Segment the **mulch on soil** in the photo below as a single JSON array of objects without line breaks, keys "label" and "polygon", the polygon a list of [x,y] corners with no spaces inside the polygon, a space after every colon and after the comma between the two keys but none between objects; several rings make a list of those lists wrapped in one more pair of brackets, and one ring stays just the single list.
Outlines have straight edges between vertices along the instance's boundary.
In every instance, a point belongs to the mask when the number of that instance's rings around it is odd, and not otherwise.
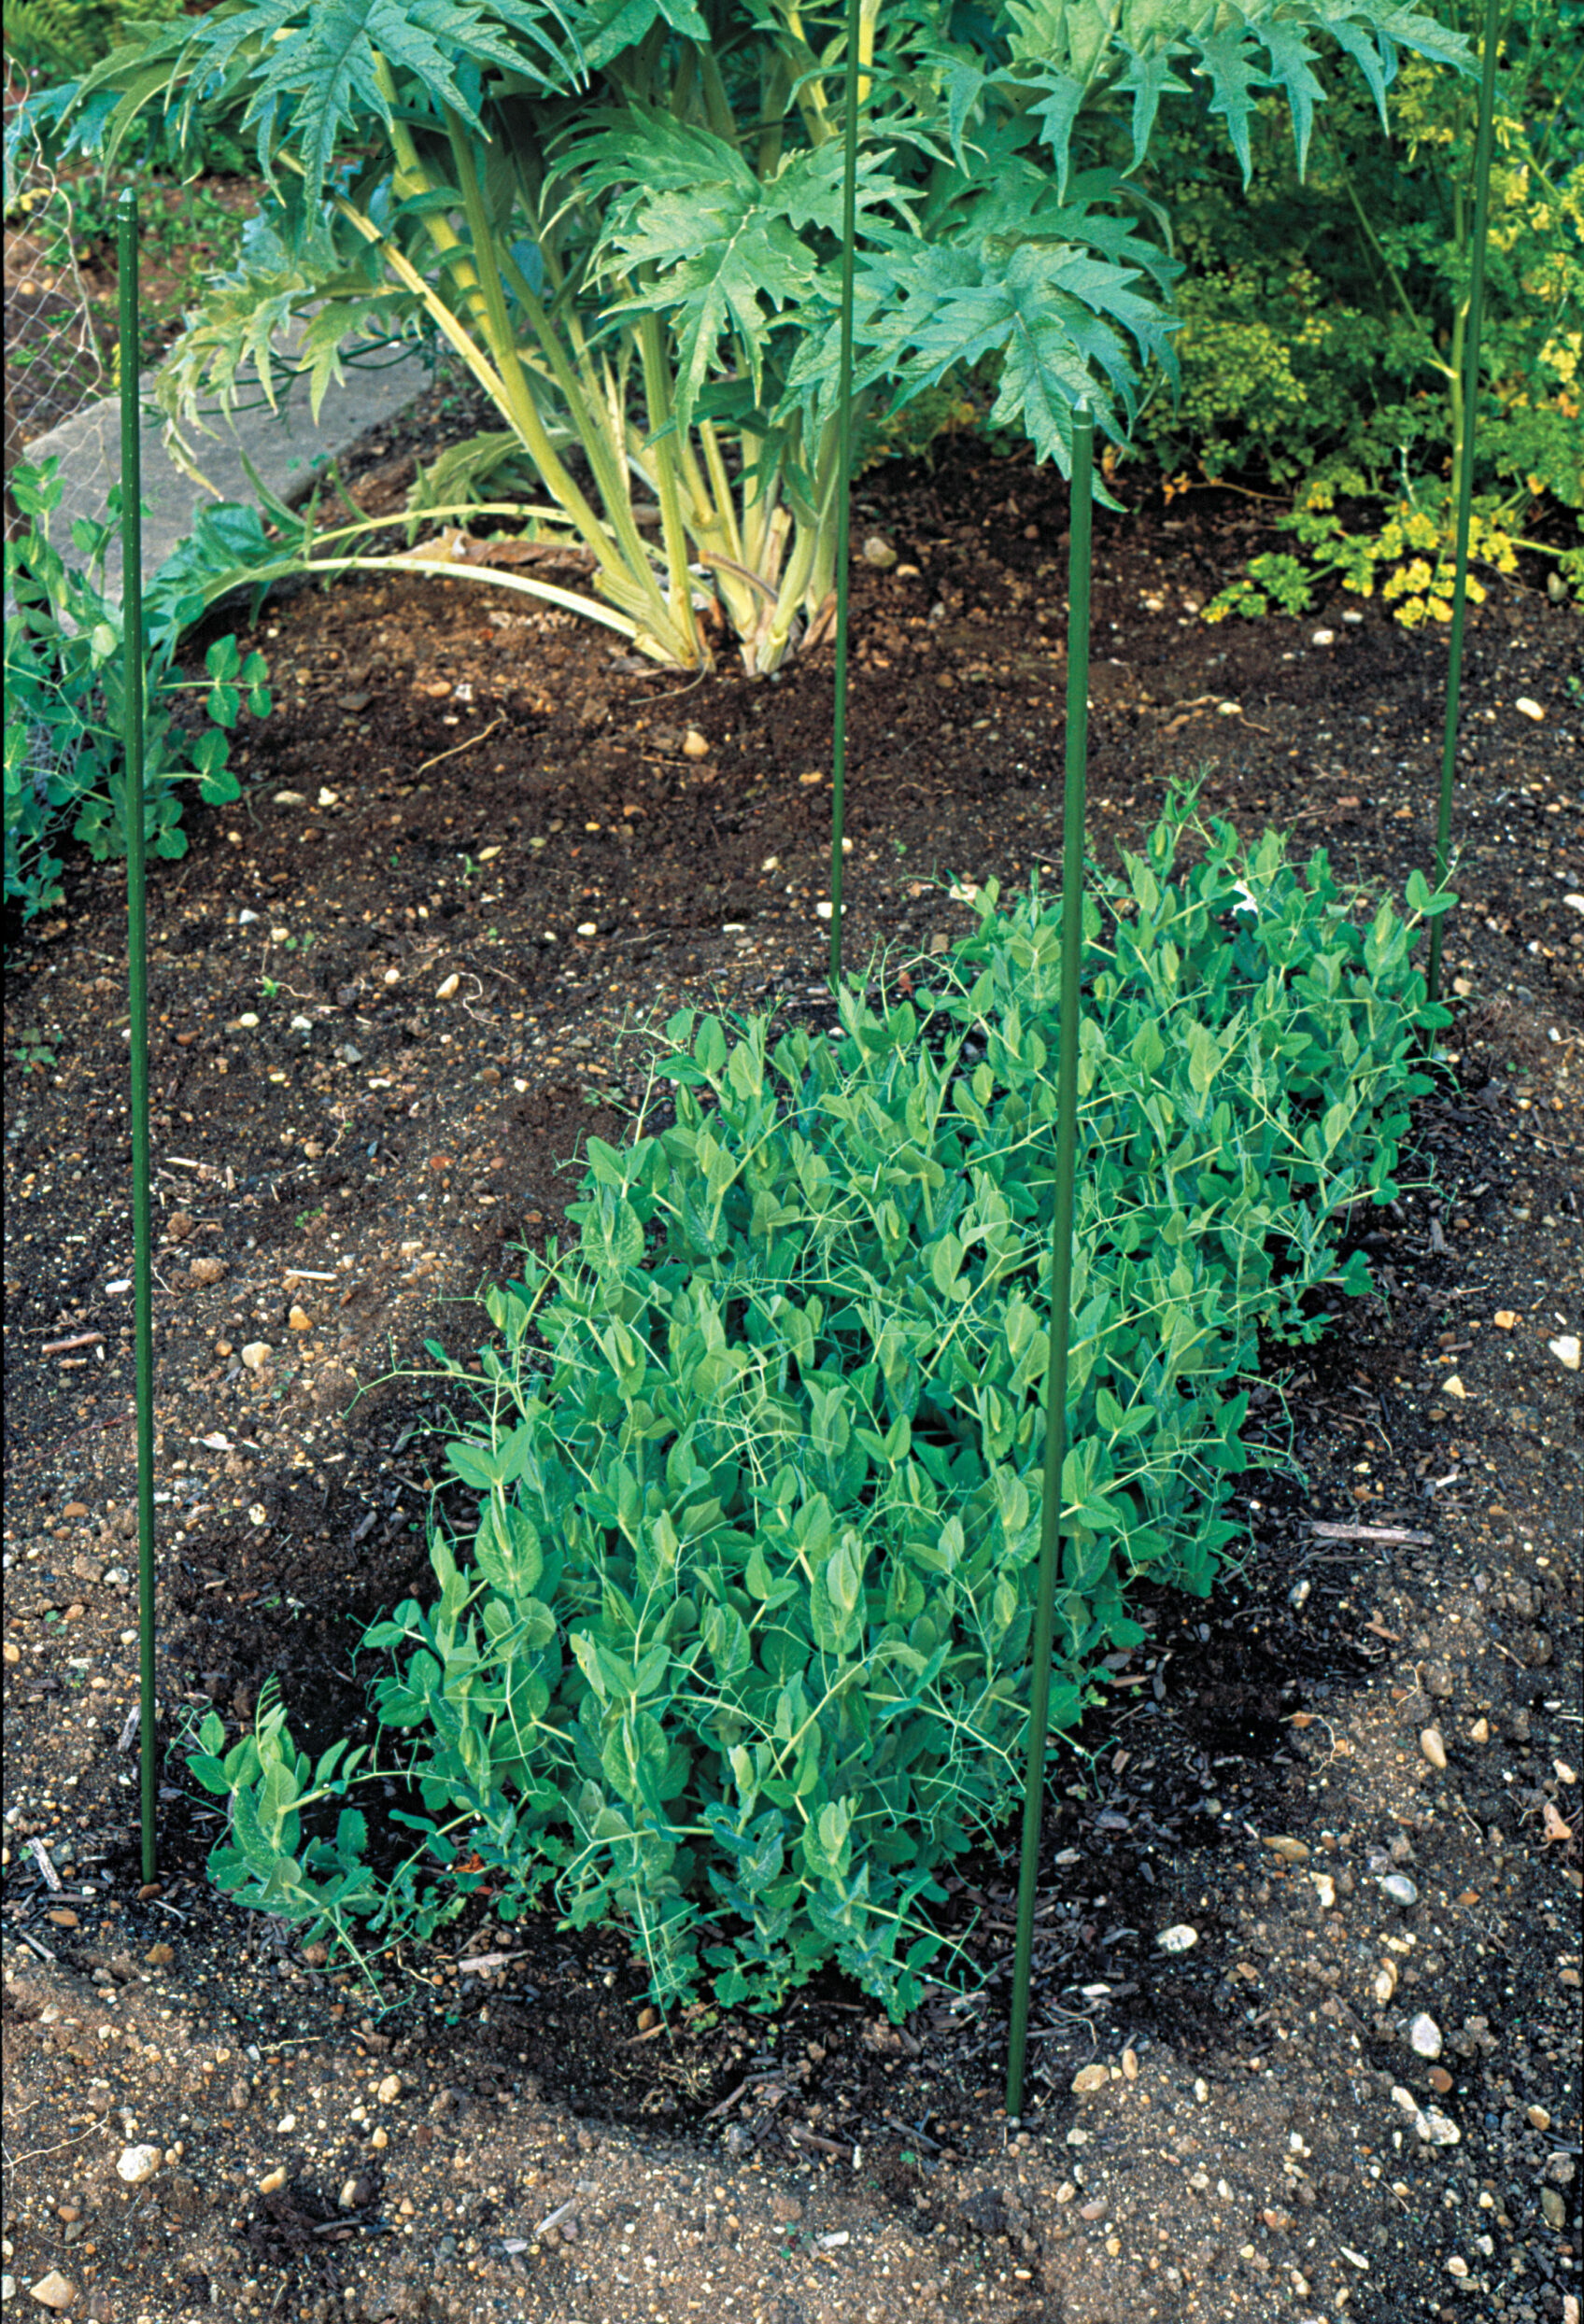
[{"label": "mulch on soil", "polygon": [[[1563,2319],[1577,2288],[1577,1547],[1584,1537],[1578,1386],[1549,1344],[1579,1329],[1580,625],[1534,588],[1503,587],[1471,620],[1456,832],[1467,841],[1445,969],[1460,1000],[1451,1069],[1417,1112],[1398,1204],[1358,1219],[1379,1289],[1315,1349],[1266,1349],[1250,1433],[1293,1464],[1242,1480],[1248,1556],[1209,1602],[1144,1594],[1148,1636],[1056,1783],[1046,1824],[1031,2105],[1021,2131],[1000,2114],[1016,1838],[959,1864],[944,1921],[972,1992],[940,1991],[901,2029],[834,1978],[796,1995],[773,2021],[702,2008],[658,2029],[625,1944],[469,1917],[403,1967],[392,2013],[204,1884],[206,1821],[174,1747],[208,1703],[241,1724],[273,1672],[311,1750],[361,1719],[361,1627],[426,1581],[423,1531],[445,1417],[424,1375],[426,1337],[461,1353],[488,1333],[477,1294],[561,1227],[586,1136],[618,1140],[644,1071],[635,1024],[687,1003],[828,1015],[829,654],[764,683],[636,671],[597,634],[470,584],[375,578],[267,605],[258,627],[278,708],[241,738],[242,802],[190,817],[191,854],[150,875],[164,1817],[159,1894],[138,1892],[134,1754],[119,1748],[136,1673],[123,877],[74,866],[65,912],[21,939],[7,1016],[6,1835],[8,2275],[72,2278],[80,2314],[382,2314],[682,2315],[736,2285],[744,2316],[884,2317],[929,2302],[1052,2319],[1403,2313]],[[856,576],[845,957],[913,979],[970,920],[946,883],[1053,877],[1059,848],[1066,512],[1060,480],[956,447],[939,465],[866,477],[858,534],[883,531],[900,562]],[[1108,863],[1149,831],[1167,783],[1208,765],[1201,812],[1326,847],[1337,875],[1379,893],[1430,862],[1446,645],[1342,599],[1314,620],[1205,628],[1195,611],[1261,540],[1243,500],[1211,492],[1096,522],[1090,843]],[[437,395],[405,439],[384,438],[346,472],[373,514],[397,505],[414,459],[475,422]],[[619,2237],[652,2177],[675,2215],[629,2283]],[[1426,2145],[1393,2092],[1456,2118],[1457,2147]],[[170,2160],[128,2190],[114,2164],[146,2133]],[[1420,2012],[1440,2028],[1435,2060],[1407,2040]]]}]

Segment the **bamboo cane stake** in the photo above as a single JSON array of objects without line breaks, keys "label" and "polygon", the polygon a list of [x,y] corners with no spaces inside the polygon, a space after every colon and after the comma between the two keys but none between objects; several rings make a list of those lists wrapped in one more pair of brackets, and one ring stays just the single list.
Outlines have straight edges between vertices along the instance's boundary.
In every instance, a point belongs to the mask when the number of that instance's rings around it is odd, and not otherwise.
[{"label": "bamboo cane stake", "polygon": [[843,834],[849,652],[849,587],[856,245],[856,191],[862,11],[860,0],[849,0],[844,97],[842,283],[838,375],[839,464],[837,496],[835,677],[833,719],[830,979],[833,987],[839,983],[842,968]]},{"label": "bamboo cane stake", "polygon": [[139,1542],[139,1636],[142,1879],[155,1880],[157,1796],[154,1611],[153,1389],[144,759],[144,664],[142,625],[137,201],[130,187],[119,198],[119,247],[124,739],[134,1236],[134,1292]]},{"label": "bamboo cane stake", "polygon": [[1071,460],[1068,655],[1064,814],[1062,952],[1057,1134],[1040,1550],[1033,1641],[1025,1796],[1009,2044],[1006,2110],[1010,2120],[1021,2116],[1030,1991],[1033,1926],[1042,1817],[1068,1366],[1083,888],[1093,443],[1093,421],[1086,400],[1074,407]]},{"label": "bamboo cane stake", "polygon": [[[1449,642],[1449,665],[1434,887],[1443,888],[1447,877],[1460,699],[1479,363],[1484,270],[1487,242],[1497,37],[1497,0],[1485,0],[1478,121],[1475,166],[1476,196],[1464,359],[1464,405],[1456,532],[1454,592]],[[1432,923],[1427,979],[1428,1001],[1438,1002],[1445,914]]]}]

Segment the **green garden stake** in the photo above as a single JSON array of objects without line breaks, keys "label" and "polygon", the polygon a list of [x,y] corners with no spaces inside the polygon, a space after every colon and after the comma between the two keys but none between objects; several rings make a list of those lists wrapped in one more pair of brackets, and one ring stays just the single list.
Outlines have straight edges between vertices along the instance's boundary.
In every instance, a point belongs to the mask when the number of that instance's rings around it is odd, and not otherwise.
[{"label": "green garden stake", "polygon": [[830,980],[834,988],[839,983],[842,966],[842,857],[849,646],[849,578],[856,241],[856,192],[862,0],[849,0],[844,108],[842,246],[838,383],[839,468],[837,492],[836,587],[837,596],[833,724]]},{"label": "green garden stake", "polygon": [[1071,462],[1068,654],[1064,819],[1062,955],[1057,1133],[1041,1535],[1033,1645],[1025,1798],[1009,2046],[1006,2111],[1010,2120],[1021,2116],[1029,2005],[1033,1925],[1042,1814],[1068,1363],[1083,889],[1093,428],[1088,403],[1081,400],[1073,411]]},{"label": "green garden stake", "polygon": [[131,1080],[134,1218],[134,1291],[138,1494],[142,1877],[146,1883],[155,1880],[157,1782],[154,1641],[153,1361],[151,1315],[151,1261],[143,721],[144,674],[142,628],[137,202],[134,190],[126,189],[118,202],[120,372],[123,669]]},{"label": "green garden stake", "polygon": [[[1482,66],[1475,169],[1476,194],[1464,359],[1464,405],[1456,532],[1454,592],[1449,641],[1449,667],[1434,887],[1439,892],[1447,877],[1456,750],[1465,606],[1479,360],[1484,267],[1488,227],[1490,170],[1492,140],[1495,65],[1498,42],[1496,0],[1486,0],[1482,44]],[[1432,923],[1427,979],[1428,1001],[1438,1002],[1445,915],[1438,915]]]}]

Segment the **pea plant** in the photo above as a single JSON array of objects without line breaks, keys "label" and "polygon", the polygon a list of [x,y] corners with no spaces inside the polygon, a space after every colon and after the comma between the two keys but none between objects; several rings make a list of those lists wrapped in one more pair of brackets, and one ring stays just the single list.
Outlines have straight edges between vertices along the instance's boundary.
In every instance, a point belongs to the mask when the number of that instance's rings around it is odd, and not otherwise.
[{"label": "pea plant", "polygon": [[[126,854],[125,700],[121,609],[104,586],[104,559],[120,524],[120,486],[111,487],[106,522],[76,519],[72,541],[88,568],[69,568],[50,540],[50,516],[64,496],[58,458],[38,468],[20,462],[8,479],[25,527],[4,545],[7,612],[4,649],[4,894],[26,921],[61,904],[63,858],[55,852],[68,830],[99,862]],[[172,672],[180,630],[197,610],[183,593],[180,557],[168,561],[150,588],[144,712],[145,839],[159,856],[175,859],[187,852],[179,784],[195,782],[205,803],[223,804],[240,796],[228,739],[244,707],[259,718],[271,711],[266,657],[255,650],[243,658],[233,635],[212,641],[204,657],[208,680],[184,680]],[[175,717],[181,693],[199,692],[208,725],[194,737]]]},{"label": "pea plant", "polygon": [[[573,1248],[525,1255],[522,1276],[489,1291],[482,1377],[430,1346],[463,1407],[446,1455],[476,1514],[431,1535],[437,1599],[407,1598],[361,1641],[390,1663],[372,1690],[377,1725],[404,1782],[414,1852],[374,1876],[360,1819],[313,1825],[347,1789],[350,1761],[308,1768],[278,1706],[233,1746],[211,1713],[191,1769],[231,1810],[210,1872],[225,1887],[353,1945],[435,1928],[487,1884],[503,1919],[552,1902],[569,1926],[612,1922],[629,1935],[665,2004],[711,1980],[717,2000],[766,2007],[832,1962],[900,2016],[917,2000],[941,1867],[1003,1820],[1021,1794],[1042,1492],[1047,1273],[1054,1172],[1061,910],[1036,889],[1009,896],[980,891],[977,925],[912,1004],[877,1009],[849,982],[829,1039],[762,1019],[672,1018],[625,1147],[590,1140]],[[1260,1333],[1309,1344],[1370,1281],[1362,1251],[1342,1249],[1356,1206],[1390,1201],[1424,1029],[1447,1024],[1409,957],[1424,924],[1452,903],[1413,874],[1405,914],[1384,901],[1359,922],[1318,852],[1300,877],[1274,832],[1252,853],[1220,823],[1193,870],[1175,867],[1192,801],[1179,796],[1122,879],[1096,870],[1085,910],[1079,1176],[1052,1722],[1069,1735],[1096,1694],[1103,1657],[1143,1639],[1128,1599],[1143,1577],[1205,1595],[1237,1538],[1225,1506],[1235,1472],[1266,1459],[1240,1441]]]},{"label": "pea plant", "polygon": [[[225,0],[200,18],[147,26],[49,106],[106,164],[146,107],[181,134],[251,136],[270,192],[233,274],[217,278],[163,373],[158,392],[176,437],[207,394],[229,409],[250,363],[272,397],[276,344],[296,325],[317,411],[348,337],[437,330],[487,392],[504,426],[477,450],[481,472],[519,451],[543,495],[514,513],[592,570],[592,587],[481,569],[478,578],[578,608],[663,664],[700,666],[728,637],[759,673],[823,635],[833,614],[842,167],[834,79],[846,61],[843,17],[779,0],[436,0],[402,11],[375,0]],[[1073,402],[1085,396],[1107,434],[1126,434],[1147,373],[1173,375],[1171,218],[1152,190],[1150,150],[1161,107],[1194,106],[1203,134],[1224,130],[1247,179],[1254,110],[1266,91],[1285,98],[1301,169],[1322,92],[1316,63],[1339,54],[1360,72],[1382,117],[1400,50],[1466,70],[1468,43],[1407,0],[997,0],[969,11],[934,0],[864,1],[861,29],[863,140],[856,182],[856,416],[896,411],[965,367],[989,362],[998,383],[990,422],[1068,467]],[[297,570],[353,565],[356,525],[293,545]]]}]

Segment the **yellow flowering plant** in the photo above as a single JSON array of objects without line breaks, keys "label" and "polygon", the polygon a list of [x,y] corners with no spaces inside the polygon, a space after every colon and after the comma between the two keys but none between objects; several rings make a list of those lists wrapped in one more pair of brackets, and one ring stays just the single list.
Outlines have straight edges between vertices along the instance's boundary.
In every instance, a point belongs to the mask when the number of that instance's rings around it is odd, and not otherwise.
[{"label": "yellow flowering plant", "polygon": [[[1318,113],[1315,160],[1300,186],[1274,118],[1259,107],[1251,179],[1235,210],[1216,155],[1186,134],[1167,137],[1154,190],[1173,218],[1175,253],[1187,269],[1177,294],[1181,397],[1171,410],[1158,394],[1133,436],[1133,450],[1167,470],[1295,496],[1283,528],[1295,535],[1317,587],[1330,572],[1361,594],[1378,594],[1407,626],[1449,618],[1452,556],[1451,481],[1461,454],[1477,97],[1472,84],[1407,59],[1386,97],[1391,141],[1350,90]],[[1578,103],[1584,9],[1572,0],[1515,0],[1499,46],[1472,556],[1486,571],[1513,571],[1520,551],[1544,554],[1565,586],[1584,587],[1584,555],[1569,542],[1569,511],[1584,510],[1584,107]],[[1250,567],[1205,610],[1209,619],[1308,607],[1292,576],[1276,591]],[[1452,0],[1444,20],[1469,35],[1477,30],[1472,0]]]}]

